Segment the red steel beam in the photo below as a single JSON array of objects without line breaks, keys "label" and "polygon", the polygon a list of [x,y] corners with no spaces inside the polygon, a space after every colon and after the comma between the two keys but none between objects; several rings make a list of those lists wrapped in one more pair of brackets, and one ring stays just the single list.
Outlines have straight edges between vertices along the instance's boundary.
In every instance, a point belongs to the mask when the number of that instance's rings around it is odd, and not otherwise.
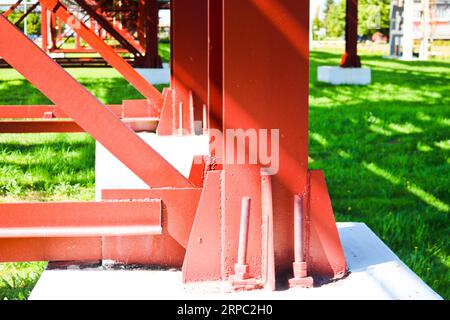
[{"label": "red steel beam", "polygon": [[22,238],[77,237],[124,236],[162,234],[161,221],[162,208],[160,199],[146,201],[122,202],[117,201],[105,202],[31,203],[0,203],[0,217],[1,221],[0,232],[0,238]]},{"label": "red steel beam", "polygon": [[[279,129],[279,171],[272,177],[275,266],[278,276],[291,270],[294,252],[293,215],[294,211],[293,200],[294,195],[305,192],[307,188],[308,162],[308,106],[309,58],[308,33],[309,2],[294,0],[225,0],[223,4],[224,47],[223,64],[223,110],[224,131],[228,129]],[[254,236],[254,240],[249,242],[249,254],[254,258],[249,264],[251,273],[257,275],[261,268],[257,257],[261,257],[260,231],[261,207],[261,179],[259,167],[253,166],[245,166],[225,163],[224,185],[226,197],[224,204],[226,226],[228,229],[225,235],[225,249],[229,254],[229,260],[224,262],[225,274],[232,274],[238,251],[237,242],[239,231],[239,215],[242,197],[249,196],[254,204],[252,217],[250,223],[250,234]],[[252,152],[257,152],[257,148],[246,148],[247,159]],[[244,43],[247,50],[241,49]]]},{"label": "red steel beam", "polygon": [[148,99],[152,105],[157,107],[161,105],[162,101],[162,96],[160,92],[148,82],[108,45],[82,22],[69,12],[65,6],[57,0],[40,0],[41,5],[53,12],[63,21],[67,24],[71,25],[80,36],[121,74],[142,94]]},{"label": "red steel beam", "polygon": [[4,17],[8,17],[22,2],[24,0],[19,0],[15,3],[5,12],[3,14]]},{"label": "red steel beam", "polygon": [[[46,120],[26,120],[0,121],[0,133],[68,133],[70,132],[75,133],[84,132],[86,131],[75,122],[67,119],[64,120],[60,119],[48,119]],[[159,120],[158,118],[148,118],[141,117],[137,118],[123,118],[121,121],[131,129],[136,132],[156,132],[156,130]]]},{"label": "red steel beam", "polygon": [[[69,116],[58,107],[54,105],[0,105],[0,119],[25,119],[60,118],[69,118]],[[124,100],[122,105],[107,105],[108,109],[121,118],[144,118],[153,117],[156,111],[148,107],[145,100]]]},{"label": "red steel beam", "polygon": [[344,68],[361,68],[361,62],[357,52],[358,28],[358,0],[346,0],[346,24],[345,31],[346,47],[346,51],[341,60],[340,66]]},{"label": "red steel beam", "polygon": [[[0,119],[9,119],[32,118],[37,118],[35,119],[43,118],[49,113],[51,113],[53,118],[69,118],[69,116],[65,113],[59,107],[52,105],[5,105],[0,107]],[[121,105],[108,105],[107,107],[114,113],[118,116],[122,118],[123,106]]]},{"label": "red steel beam", "polygon": [[143,141],[114,114],[46,54],[41,50],[4,17],[0,16],[0,55],[12,66],[53,102],[57,105],[71,118],[95,139],[99,142],[147,184],[153,187],[188,187],[192,184],[152,148]]},{"label": "red steel beam", "polygon": [[42,43],[41,47],[46,53],[48,50],[48,13],[47,9],[41,6],[41,31]]},{"label": "red steel beam", "polygon": [[162,61],[159,55],[158,50],[158,29],[159,17],[158,13],[159,11],[158,4],[158,0],[139,0],[139,21],[140,29],[143,28],[145,36],[145,56],[140,64],[141,67],[152,68],[162,68]]},{"label": "red steel beam", "polygon": [[144,202],[108,202],[94,203],[90,202],[72,203],[22,203],[0,204],[0,218],[2,222],[0,229],[0,261],[5,262],[28,261],[75,261],[98,260],[103,259],[102,244],[103,236],[107,235],[119,238],[126,236],[132,238],[147,237],[151,234],[160,234],[162,222],[161,217],[161,202],[159,200]]}]

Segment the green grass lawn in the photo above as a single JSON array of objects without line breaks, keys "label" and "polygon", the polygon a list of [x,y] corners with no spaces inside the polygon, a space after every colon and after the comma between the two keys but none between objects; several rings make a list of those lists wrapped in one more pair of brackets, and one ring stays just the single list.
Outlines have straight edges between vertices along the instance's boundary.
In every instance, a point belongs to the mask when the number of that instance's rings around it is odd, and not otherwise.
[{"label": "green grass lawn", "polygon": [[[429,62],[408,62],[384,60],[379,56],[364,54],[362,58],[365,65],[371,67],[373,72],[373,84],[365,87],[332,86],[316,82],[317,65],[337,65],[340,55],[331,51],[314,51],[311,58],[310,137],[310,167],[324,169],[336,216],[339,221],[359,221],[367,223],[407,265],[444,298],[450,298],[449,218],[450,210],[450,107],[449,88],[450,62],[434,60]],[[33,135],[0,135],[0,201],[92,200],[94,196],[94,141],[85,134],[55,134]],[[74,69],[69,72],[105,103],[119,103],[124,99],[140,98],[139,93],[111,69]],[[21,263],[17,264],[0,264],[0,298],[17,299],[26,298],[46,263]],[[50,102],[16,73],[10,70],[0,70],[0,104],[44,104]]]}]

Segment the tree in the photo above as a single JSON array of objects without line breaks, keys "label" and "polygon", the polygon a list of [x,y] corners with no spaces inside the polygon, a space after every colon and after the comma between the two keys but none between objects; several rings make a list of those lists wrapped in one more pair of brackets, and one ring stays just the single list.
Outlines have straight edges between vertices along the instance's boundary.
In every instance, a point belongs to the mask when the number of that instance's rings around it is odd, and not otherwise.
[{"label": "tree", "polygon": [[370,36],[374,33],[378,31],[382,32],[383,34],[387,35],[389,31],[390,21],[390,0],[359,0],[358,3],[359,7],[358,12],[359,17],[358,32],[361,35],[366,36]]},{"label": "tree", "polygon": [[[26,17],[27,23],[27,34],[30,35],[40,35],[41,29],[41,23],[40,18],[38,13],[32,12]],[[23,12],[18,11],[14,11],[8,16],[8,20],[14,23],[19,20],[19,19],[23,14]],[[24,21],[22,21],[19,25],[18,27],[22,30],[24,29]]]},{"label": "tree", "polygon": [[333,3],[335,2],[329,4],[328,10],[325,17],[325,26],[328,39],[329,38],[337,38],[343,36],[345,31],[345,10],[346,4],[345,0],[341,0],[337,3]]},{"label": "tree", "polygon": [[[390,0],[358,0],[358,34],[362,36],[370,37],[374,32],[379,31],[388,36],[390,21]],[[340,0],[336,3],[332,0],[326,2],[325,15],[325,20],[324,22],[327,33],[327,37],[332,38],[337,38],[345,35],[346,0]]]}]

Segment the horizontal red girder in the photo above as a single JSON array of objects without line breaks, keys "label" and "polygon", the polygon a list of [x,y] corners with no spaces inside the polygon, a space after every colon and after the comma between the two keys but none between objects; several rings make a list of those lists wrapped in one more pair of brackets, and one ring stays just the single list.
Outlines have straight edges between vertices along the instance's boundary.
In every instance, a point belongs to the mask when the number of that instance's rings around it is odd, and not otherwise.
[{"label": "horizontal red girder", "polygon": [[[77,123],[71,120],[63,119],[47,119],[45,120],[20,120],[0,121],[0,133],[66,133],[73,132],[71,133],[86,132]],[[139,118],[124,118],[120,120],[134,131],[139,132],[155,132],[160,119],[156,118],[141,117]]]},{"label": "horizontal red girder", "polygon": [[190,235],[192,226],[197,209],[202,190],[201,188],[160,188],[156,189],[108,189],[102,190],[102,200],[120,199],[125,200],[135,200],[151,198],[157,198],[162,200],[163,206],[163,213],[164,219],[167,224],[167,231],[182,247],[186,248]]},{"label": "horizontal red girder", "polygon": [[[45,114],[51,112],[54,118],[68,118],[70,117],[57,106],[53,105],[0,105],[0,119],[40,118],[44,118]],[[154,112],[148,105],[147,100],[124,100],[122,105],[115,104],[106,106],[116,115],[121,118],[146,117],[152,116]]]},{"label": "horizontal red girder", "polygon": [[59,237],[88,237],[111,236],[131,236],[158,234],[162,233],[161,220],[161,199],[155,199],[146,201],[122,202],[117,201],[103,202],[31,203],[0,203],[0,238],[36,238]]}]

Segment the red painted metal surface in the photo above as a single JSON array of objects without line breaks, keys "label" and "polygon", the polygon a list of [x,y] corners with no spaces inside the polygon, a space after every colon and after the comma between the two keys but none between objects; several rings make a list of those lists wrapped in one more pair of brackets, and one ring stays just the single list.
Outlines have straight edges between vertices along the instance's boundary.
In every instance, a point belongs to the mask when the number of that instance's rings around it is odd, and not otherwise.
[{"label": "red painted metal surface", "polygon": [[305,217],[307,226],[306,233],[306,261],[308,264],[308,273],[313,276],[328,278],[340,278],[346,275],[347,267],[346,261],[339,237],[328,191],[323,173],[318,170],[310,171],[309,211]]},{"label": "red painted metal surface", "polygon": [[152,198],[162,199],[163,205],[163,213],[165,216],[165,223],[167,223],[167,231],[182,247],[186,247],[187,245],[191,228],[194,218],[196,209],[198,205],[201,192],[201,188],[184,188],[180,189],[171,188],[169,189],[147,189],[137,190],[133,189],[125,190],[116,189],[110,190],[102,190],[102,200],[112,200],[116,199],[129,200],[136,200]]},{"label": "red painted metal surface", "polygon": [[193,134],[193,121],[202,121],[203,115],[203,105],[207,103],[208,81],[207,56],[208,54],[208,40],[207,23],[208,11],[207,0],[188,1],[182,0],[171,0],[171,15],[172,19],[171,26],[171,85],[173,96],[172,98],[175,111],[175,117],[183,120],[177,122],[177,129],[184,129],[186,134]]},{"label": "red painted metal surface", "polygon": [[[291,272],[294,252],[293,215],[293,195],[304,192],[307,188],[308,98],[309,68],[308,23],[309,3],[305,1],[287,0],[283,1],[273,0],[262,1],[246,0],[232,0],[224,2],[224,107],[224,129],[280,129],[279,172],[272,177],[275,266],[278,276]],[[246,169],[238,165],[225,165],[225,191],[227,198],[225,209],[231,226],[237,225],[236,216],[239,212],[239,199],[246,194],[256,203],[260,203],[260,185],[259,169],[254,169],[252,174],[247,173]],[[256,245],[254,249],[255,260],[259,263],[260,246]],[[231,232],[231,237],[226,239],[230,244],[236,236],[236,231]],[[230,255],[235,256],[235,249],[230,248]],[[242,50],[242,43],[246,43],[246,50]],[[241,180],[236,177],[244,177],[245,185]],[[259,274],[260,270],[254,270],[253,274]],[[256,212],[260,212],[261,208],[255,208]],[[264,30],[264,32],[255,32],[255,30]],[[241,184],[239,190],[234,187]]]},{"label": "red painted metal surface", "polygon": [[[191,231],[182,270],[183,276],[183,282],[192,282],[199,281],[218,280],[222,279],[221,260],[222,247],[221,236],[221,171],[210,171],[207,174],[204,186]],[[207,253],[207,259],[205,259],[205,253]]]},{"label": "red painted metal surface", "polygon": [[208,62],[208,109],[209,127],[212,128],[222,130],[223,116],[223,107],[222,103],[223,99],[222,89],[223,81],[223,68],[222,64],[223,58],[223,29],[222,6],[222,0],[208,0],[208,39],[209,43]]},{"label": "red painted metal surface", "polygon": [[91,202],[61,203],[6,203],[0,204],[1,224],[0,229],[0,238],[36,238],[59,237],[86,237],[161,234],[161,217],[162,213],[161,200],[147,200],[149,201],[121,202],[107,202],[95,203]]},{"label": "red painted metal surface", "polygon": [[0,230],[0,261],[6,262],[13,261],[40,261],[53,260],[57,261],[70,260],[92,260],[101,259],[101,236],[115,236],[151,234],[161,234],[161,200],[152,200],[151,201],[119,202],[109,202],[95,203],[89,202],[67,203],[10,203],[0,204],[1,225]]},{"label": "red painted metal surface", "polygon": [[357,53],[358,33],[358,0],[346,0],[346,22],[345,33],[346,47],[346,51],[341,60],[340,66],[344,68],[361,68],[361,63],[360,58]]},{"label": "red painted metal surface", "polygon": [[[77,123],[71,120],[55,119],[46,119],[44,120],[24,120],[0,121],[0,133],[70,133],[70,132],[74,133],[85,132]],[[159,119],[152,117],[139,117],[137,118],[125,118],[121,119],[122,123],[123,123],[132,130],[136,132],[155,132],[158,125]]]},{"label": "red painted metal surface", "polygon": [[103,254],[106,259],[129,263],[154,264],[166,266],[181,267],[184,258],[185,252],[199,199],[201,194],[201,189],[160,189],[138,190],[103,190],[102,199],[141,199],[150,197],[162,199],[163,207],[162,219],[163,233],[157,236],[125,237],[108,237],[103,239]]},{"label": "red painted metal surface", "polygon": [[[159,103],[148,104],[146,100],[125,100],[122,106],[105,107],[6,21],[0,16],[0,54],[13,66],[54,102],[56,106],[0,107],[0,115],[32,115],[40,121],[57,122],[53,117],[67,116],[101,143],[151,188],[143,190],[103,190],[102,199],[115,200],[114,204],[146,203],[150,199],[160,199],[160,235],[149,230],[144,234],[127,235],[96,233],[102,226],[86,240],[87,231],[70,234],[70,238],[60,237],[63,233],[54,233],[55,238],[40,238],[35,243],[26,238],[0,240],[0,256],[20,260],[36,259],[81,260],[108,259],[128,263],[140,263],[182,267],[183,282],[230,279],[235,289],[253,289],[265,286],[274,290],[275,284],[312,286],[312,278],[342,278],[346,272],[346,262],[340,242],[324,177],[320,171],[308,171],[308,163],[309,2],[294,0],[208,0],[190,1],[172,0],[172,88],[164,90]],[[234,138],[226,136],[221,142],[224,159],[218,159],[212,154],[193,163],[189,179],[185,178],[130,130],[119,118],[142,120],[160,115],[157,133],[161,135],[194,134],[194,120],[202,120],[205,134],[209,129],[232,130],[269,130],[269,134],[256,139],[259,146],[265,141],[270,146],[273,138],[279,136],[279,168],[269,176],[266,163],[237,163],[230,157],[239,147],[225,148]],[[0,235],[26,228],[29,220],[24,221],[17,217],[24,205],[18,205],[16,215],[9,220],[12,224],[0,230]],[[82,225],[74,212],[69,220],[52,215],[41,221],[47,229],[59,221],[82,229]],[[122,226],[132,217],[132,209],[120,210],[114,207],[110,218]],[[66,11],[56,7],[57,0],[41,0],[65,22],[69,17]],[[96,212],[106,202],[93,203],[92,219],[101,219],[102,213]],[[258,147],[248,145],[245,149],[247,161],[256,155]],[[277,147],[271,146],[268,151],[275,154]],[[92,31],[81,31],[90,38]],[[107,54],[117,54],[109,47]],[[98,2],[88,0],[90,5]],[[217,160],[226,160],[223,165]]]},{"label": "red painted metal surface", "polygon": [[150,68],[162,68],[162,61],[159,55],[158,50],[158,41],[159,9],[157,0],[139,0],[139,17],[140,32],[141,36],[145,34],[145,56],[137,61],[136,62],[139,67]]},{"label": "red painted metal surface", "polygon": [[84,130],[77,124],[73,121],[69,120],[49,119],[44,120],[32,120],[30,121],[26,120],[0,121],[0,133],[44,133],[46,132],[51,133],[78,132],[84,132]]},{"label": "red painted metal surface", "polygon": [[4,18],[0,16],[0,38],[5,41],[0,42],[0,55],[60,108],[81,127],[89,133],[147,184],[154,187],[172,186],[177,187],[187,187],[191,186],[188,180],[124,124],[120,122],[119,118],[108,109],[49,57]]}]

